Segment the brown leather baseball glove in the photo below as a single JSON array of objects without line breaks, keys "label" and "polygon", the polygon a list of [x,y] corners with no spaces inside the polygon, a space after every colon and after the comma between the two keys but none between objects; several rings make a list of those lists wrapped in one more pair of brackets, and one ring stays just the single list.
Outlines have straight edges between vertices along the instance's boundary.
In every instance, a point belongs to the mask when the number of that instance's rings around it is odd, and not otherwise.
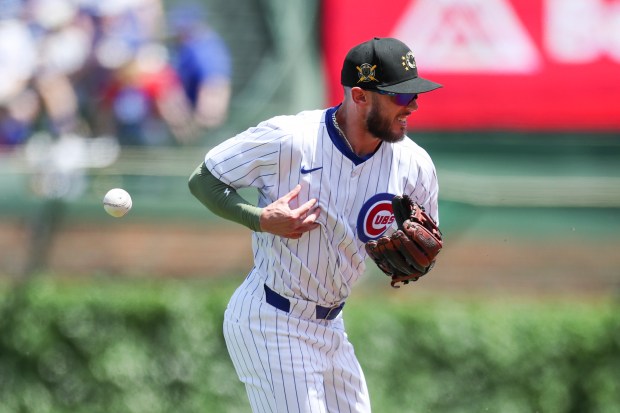
[{"label": "brown leather baseball glove", "polygon": [[417,204],[407,195],[393,197],[392,203],[394,216],[399,229],[390,236],[384,236],[375,241],[370,241],[365,244],[365,248],[368,254],[382,271],[391,278],[391,286],[397,288],[398,283],[408,284],[426,274],[433,268],[437,256],[443,245],[442,234],[433,219],[425,212],[424,208]]}]

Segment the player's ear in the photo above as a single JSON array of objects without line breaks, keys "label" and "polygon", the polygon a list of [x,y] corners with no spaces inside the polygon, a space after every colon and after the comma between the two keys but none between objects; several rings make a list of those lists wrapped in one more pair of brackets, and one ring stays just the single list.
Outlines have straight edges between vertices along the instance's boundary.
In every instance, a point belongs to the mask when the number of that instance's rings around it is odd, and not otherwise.
[{"label": "player's ear", "polygon": [[362,89],[358,87],[355,87],[351,88],[351,95],[353,102],[357,103],[358,104],[365,104],[367,103],[369,98],[365,91]]}]

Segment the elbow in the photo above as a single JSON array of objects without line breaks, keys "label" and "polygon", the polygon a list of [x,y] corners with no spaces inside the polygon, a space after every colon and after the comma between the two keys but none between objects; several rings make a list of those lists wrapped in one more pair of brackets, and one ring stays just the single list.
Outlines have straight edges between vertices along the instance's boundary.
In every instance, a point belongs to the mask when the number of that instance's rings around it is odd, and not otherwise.
[{"label": "elbow", "polygon": [[202,192],[197,178],[193,177],[195,178],[190,179],[188,183],[188,187],[190,192],[194,197],[202,202],[204,197],[200,195],[203,193]]},{"label": "elbow", "polygon": [[190,175],[188,182],[188,186],[190,193],[196,197],[198,193],[200,184],[199,180],[200,176],[198,168],[192,175]]},{"label": "elbow", "polygon": [[194,178],[194,174],[191,174],[188,180],[188,187],[191,193],[193,193],[194,189],[193,190],[194,184],[193,182]]}]

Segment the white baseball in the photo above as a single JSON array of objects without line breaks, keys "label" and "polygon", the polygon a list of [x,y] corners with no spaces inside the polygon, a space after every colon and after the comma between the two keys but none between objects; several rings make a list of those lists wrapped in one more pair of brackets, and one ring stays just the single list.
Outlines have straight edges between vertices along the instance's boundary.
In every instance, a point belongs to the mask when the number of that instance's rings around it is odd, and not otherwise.
[{"label": "white baseball", "polygon": [[104,197],[103,202],[104,208],[107,213],[112,216],[118,218],[124,216],[132,207],[132,201],[131,197],[128,192],[120,188],[115,188],[108,191]]}]

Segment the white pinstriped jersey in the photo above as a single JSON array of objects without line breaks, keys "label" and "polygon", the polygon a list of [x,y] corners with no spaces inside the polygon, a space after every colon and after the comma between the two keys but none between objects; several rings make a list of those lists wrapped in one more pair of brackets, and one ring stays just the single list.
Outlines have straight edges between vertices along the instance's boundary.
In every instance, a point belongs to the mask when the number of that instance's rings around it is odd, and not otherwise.
[{"label": "white pinstriped jersey", "polygon": [[378,237],[391,230],[393,219],[390,199],[395,195],[407,194],[422,205],[433,218],[438,222],[438,185],[435,168],[431,159],[425,150],[408,138],[396,143],[383,142],[375,153],[367,159],[361,159],[351,152],[337,132],[331,119],[334,109],[306,111],[293,116],[279,116],[263,122],[218,145],[207,153],[204,162],[213,175],[232,188],[255,187],[259,192],[259,206],[266,206],[291,191],[299,183],[303,186],[300,194],[290,205],[295,208],[312,198],[316,198],[321,211],[317,221],[321,227],[305,233],[297,240],[283,238],[267,233],[253,232],[254,270],[266,284],[283,295],[330,306],[343,302],[348,296],[352,286],[364,271],[367,255],[364,248],[365,242]]}]

